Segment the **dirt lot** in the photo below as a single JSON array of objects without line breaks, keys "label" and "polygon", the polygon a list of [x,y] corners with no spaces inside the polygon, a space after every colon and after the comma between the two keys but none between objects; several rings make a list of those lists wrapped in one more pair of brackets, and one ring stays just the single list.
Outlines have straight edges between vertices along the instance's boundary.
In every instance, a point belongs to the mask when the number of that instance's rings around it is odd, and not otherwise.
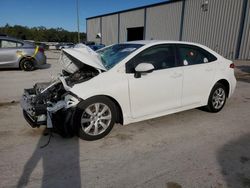
[{"label": "dirt lot", "polygon": [[64,139],[57,135],[52,136],[51,143],[43,149],[39,148],[47,142],[49,136],[43,136],[43,128],[35,129],[30,128],[23,118],[18,101],[25,87],[29,87],[38,81],[46,81],[60,69],[57,62],[59,53],[52,51],[47,53],[49,66],[33,72],[24,72],[17,70],[0,70],[0,83],[1,87],[0,98],[0,187],[102,187],[132,187],[195,188],[250,187],[250,77],[250,62],[235,62],[239,69],[236,69],[237,75],[239,81],[235,93],[232,98],[228,100],[226,106],[220,113],[214,114],[195,109],[151,120],[124,126],[117,125],[106,138],[92,142],[83,141],[76,138]]}]

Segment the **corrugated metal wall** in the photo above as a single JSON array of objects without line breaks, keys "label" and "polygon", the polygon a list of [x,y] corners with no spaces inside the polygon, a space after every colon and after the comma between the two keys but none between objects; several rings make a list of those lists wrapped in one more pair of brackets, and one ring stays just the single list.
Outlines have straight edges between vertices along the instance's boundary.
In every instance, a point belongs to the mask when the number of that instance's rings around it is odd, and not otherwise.
[{"label": "corrugated metal wall", "polygon": [[98,39],[97,40],[96,35],[101,32],[100,24],[100,20],[102,19],[98,18],[95,18],[93,19],[87,20],[87,41],[93,41],[97,43],[100,43],[100,39]]},{"label": "corrugated metal wall", "polygon": [[203,11],[201,7],[206,0],[186,0],[184,16],[183,35],[183,40],[187,41],[191,41],[201,43],[213,49],[226,57],[231,59],[235,57],[238,35],[239,32],[241,15],[243,0],[208,0],[208,11]]},{"label": "corrugated metal wall", "polygon": [[179,40],[180,31],[181,17],[182,6],[182,2],[176,2],[174,3],[173,3],[152,7],[146,9],[147,12],[146,17],[146,39],[165,40]]},{"label": "corrugated metal wall", "polygon": [[139,27],[143,27],[144,25],[144,9],[140,9],[140,10],[131,11],[123,13],[120,14],[120,37],[120,42],[124,42],[127,41],[127,28]]},{"label": "corrugated metal wall", "polygon": [[[250,59],[250,0],[185,0],[184,12],[182,12],[183,8],[183,1],[168,3],[155,6],[121,12],[119,13],[92,18],[87,20],[87,40],[99,43],[101,42],[107,45],[114,43],[127,41],[127,28],[140,27],[145,27],[145,39],[181,40],[201,43],[213,49],[224,56],[230,59],[234,59],[237,55],[237,48],[240,45],[239,59]],[[247,1],[247,10],[245,18],[244,27],[241,27],[241,23],[244,1]],[[207,12],[203,10],[202,5],[206,2],[208,2]],[[102,31],[102,39],[96,39],[96,34]],[[243,28],[242,39],[240,37],[240,28]]]},{"label": "corrugated metal wall", "polygon": [[240,50],[239,59],[246,59],[250,60],[250,0],[248,0],[247,9],[246,13],[244,26],[242,39],[241,41],[241,45]]},{"label": "corrugated metal wall", "polygon": [[102,17],[102,43],[106,45],[109,45],[114,43],[118,43],[118,14],[116,14],[114,15],[106,16]]}]

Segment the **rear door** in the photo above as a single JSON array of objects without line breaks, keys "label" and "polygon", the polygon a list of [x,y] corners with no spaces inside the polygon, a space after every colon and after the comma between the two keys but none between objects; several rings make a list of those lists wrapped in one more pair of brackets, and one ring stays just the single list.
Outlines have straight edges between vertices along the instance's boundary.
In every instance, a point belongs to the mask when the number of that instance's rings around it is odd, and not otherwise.
[{"label": "rear door", "polygon": [[[178,108],[181,104],[182,77],[183,76],[182,69],[184,67],[176,67],[175,46],[166,44],[167,45],[158,45],[147,49],[143,51],[127,63],[126,66],[127,77],[129,85],[129,89],[130,103],[132,115],[133,118],[139,118],[144,116],[151,115],[158,113],[164,112],[171,109]],[[150,63],[156,68],[152,73],[142,74],[140,78],[135,78],[134,74],[134,70],[136,66],[141,63]]]},{"label": "rear door", "polygon": [[182,102],[182,106],[186,106],[198,104],[202,103],[209,94],[215,72],[216,63],[216,57],[211,54],[205,50],[197,46],[180,44],[177,47],[179,62],[182,67],[183,65],[183,81]]},{"label": "rear door", "polygon": [[18,67],[18,61],[19,57],[21,54],[20,48],[23,44],[19,42],[14,41],[10,40],[2,39],[0,41],[0,67]]}]

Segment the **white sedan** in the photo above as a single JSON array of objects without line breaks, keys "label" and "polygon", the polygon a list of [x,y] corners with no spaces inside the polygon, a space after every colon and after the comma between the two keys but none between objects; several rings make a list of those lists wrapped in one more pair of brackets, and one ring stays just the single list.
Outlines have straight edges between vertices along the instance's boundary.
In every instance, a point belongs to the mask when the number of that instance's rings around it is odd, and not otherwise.
[{"label": "white sedan", "polygon": [[234,74],[234,64],[217,53],[202,45],[193,43],[174,41],[150,41],[135,41],[112,45],[95,52],[86,46],[81,48],[63,49],[60,59],[63,69],[62,74],[55,80],[48,83],[37,83],[33,88],[25,90],[21,103],[23,110],[25,119],[29,122],[32,127],[38,127],[44,125],[54,130],[63,136],[70,136],[77,135],[81,138],[87,140],[94,140],[102,138],[108,134],[115,123],[127,124],[199,107],[204,107],[211,112],[217,112],[221,110],[226,103],[226,99],[230,97],[234,91],[236,86],[236,80]]}]

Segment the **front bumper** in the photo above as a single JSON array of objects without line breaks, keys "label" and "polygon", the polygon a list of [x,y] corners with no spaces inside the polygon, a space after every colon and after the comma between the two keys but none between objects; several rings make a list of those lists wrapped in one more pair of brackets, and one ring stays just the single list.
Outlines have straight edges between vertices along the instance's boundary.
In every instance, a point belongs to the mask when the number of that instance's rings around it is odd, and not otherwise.
[{"label": "front bumper", "polygon": [[47,128],[53,128],[53,124],[52,121],[54,115],[59,111],[64,111],[64,112],[71,108],[75,107],[80,101],[80,99],[69,93],[65,94],[64,98],[63,99],[53,103],[49,101],[45,104],[38,104],[34,101],[37,96],[34,88],[30,88],[32,89],[25,89],[21,101],[21,106],[23,110],[23,113],[24,117],[29,124],[34,128],[43,125],[47,126]]},{"label": "front bumper", "polygon": [[35,94],[35,89],[31,88],[33,89],[25,89],[22,97],[20,103],[23,110],[23,113],[24,117],[29,124],[34,128],[34,127],[38,127],[41,125],[46,125],[46,121],[47,119],[45,113],[46,115],[46,105],[36,105],[34,104]]},{"label": "front bumper", "polygon": [[28,111],[23,110],[23,115],[25,119],[29,124],[32,128],[40,127],[40,125],[46,125],[46,121],[37,121],[37,119],[36,118],[31,116],[31,115],[26,112]]}]

